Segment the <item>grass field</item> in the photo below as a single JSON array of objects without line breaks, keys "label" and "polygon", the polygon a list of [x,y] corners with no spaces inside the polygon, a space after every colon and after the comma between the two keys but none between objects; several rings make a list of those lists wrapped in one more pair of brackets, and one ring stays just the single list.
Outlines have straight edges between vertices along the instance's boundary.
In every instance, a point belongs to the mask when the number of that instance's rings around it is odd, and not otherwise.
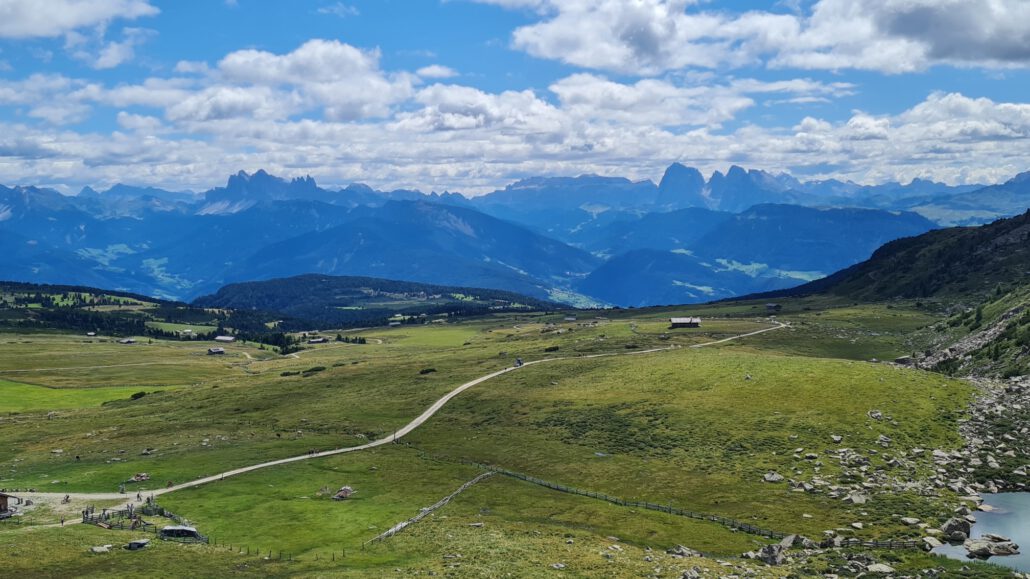
[{"label": "grass field", "polygon": [[65,410],[96,407],[110,401],[126,399],[140,390],[132,386],[120,386],[108,387],[55,389],[36,385],[0,380],[0,414]]},{"label": "grass field", "polygon": [[[905,477],[927,474],[927,462],[893,473],[887,461],[913,447],[952,449],[960,445],[956,425],[973,392],[966,384],[932,374],[863,361],[896,357],[911,349],[914,330],[942,318],[919,308],[788,301],[776,317],[792,326],[709,348],[688,347],[772,326],[762,306],[737,304],[654,310],[579,312],[577,321],[564,321],[564,314],[503,314],[455,323],[363,330],[368,344],[319,344],[287,357],[246,344],[230,344],[227,356],[207,356],[204,342],[157,341],[127,346],[63,334],[0,334],[0,447],[13,450],[0,458],[0,487],[67,492],[112,492],[135,472],[149,472],[153,480],[127,488],[132,493],[314,449],[339,448],[390,435],[455,386],[523,360],[563,358],[505,374],[462,393],[399,445],[270,468],[160,497],[161,505],[187,517],[219,542],[293,554],[294,562],[266,561],[214,547],[159,546],[142,557],[122,551],[106,556],[86,555],[86,545],[124,541],[126,533],[40,527],[48,511],[25,517],[20,527],[0,522],[0,540],[16,549],[55,549],[45,574],[131,574],[126,564],[143,574],[196,567],[198,576],[355,575],[386,572],[532,576],[552,574],[558,562],[573,576],[665,574],[697,565],[717,569],[714,561],[671,561],[661,552],[678,543],[725,558],[759,546],[760,539],[710,523],[608,504],[497,476],[478,484],[431,517],[391,540],[362,551],[360,544],[439,499],[482,471],[462,461],[488,463],[570,486],[751,521],[761,527],[819,537],[823,530],[864,522],[860,537],[913,536],[893,515],[903,513],[931,521],[948,515],[940,498],[878,492],[862,507],[760,480],[769,469],[803,481],[818,475],[836,483],[843,471],[828,453],[844,445],[869,455],[871,469]],[[670,330],[668,316],[702,315],[702,328]],[[359,490],[352,500],[333,503],[322,491],[346,484]],[[898,566],[939,565],[922,554],[903,554]],[[583,359],[593,354],[628,354],[653,348],[673,348],[664,352]],[[866,413],[874,408],[894,420],[874,421]],[[889,451],[876,445],[880,434],[893,439]],[[994,569],[976,565],[982,576],[996,576]],[[6,567],[27,570],[23,560]]]}]

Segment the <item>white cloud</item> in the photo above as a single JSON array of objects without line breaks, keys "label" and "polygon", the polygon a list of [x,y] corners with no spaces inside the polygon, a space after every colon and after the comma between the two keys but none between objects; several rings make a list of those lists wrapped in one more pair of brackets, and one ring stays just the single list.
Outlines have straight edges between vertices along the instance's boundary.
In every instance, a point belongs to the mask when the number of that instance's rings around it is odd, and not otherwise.
[{"label": "white cloud", "polygon": [[150,133],[154,133],[159,131],[163,128],[163,124],[161,120],[152,116],[134,114],[123,111],[119,111],[116,116],[116,120],[119,126],[127,130]]},{"label": "white cloud", "polygon": [[336,3],[318,8],[316,11],[318,14],[329,15],[333,15],[342,18],[351,17],[360,15],[359,11],[356,7],[340,2],[336,2]]},{"label": "white cloud", "polygon": [[515,29],[511,45],[535,56],[589,68],[642,76],[688,68],[738,67],[752,64],[809,69],[862,69],[896,73],[920,70],[939,64],[989,67],[1030,66],[1030,3],[1023,0],[819,0],[806,12],[800,3],[789,5],[786,13],[754,10],[737,14],[710,10],[706,3],[693,0],[477,0],[510,8],[534,8],[540,15],[539,21]]},{"label": "white cloud", "polygon": [[[896,115],[857,110],[841,120],[820,118],[819,107],[804,108],[804,118],[792,128],[751,124],[781,102],[806,103],[839,98],[858,90],[853,84],[789,77],[769,81],[692,71],[624,82],[595,73],[576,73],[553,81],[546,89],[493,92],[443,81],[424,86],[415,74],[381,69],[379,53],[334,41],[313,40],[285,53],[250,50],[232,52],[216,64],[180,63],[169,77],[112,85],[55,75],[34,75],[18,80],[0,80],[0,101],[17,121],[0,122],[0,183],[102,183],[111,180],[203,189],[223,180],[225,174],[241,167],[260,167],[287,175],[310,173],[330,186],[360,179],[378,186],[483,192],[525,175],[593,173],[657,179],[671,160],[681,160],[709,172],[736,163],[751,167],[853,179],[862,182],[929,177],[955,182],[997,180],[1030,167],[1030,104],[1001,102],[954,93],[936,93]],[[111,114],[119,127],[115,132],[79,133],[55,126],[80,122],[92,114]],[[758,107],[754,114],[743,117],[742,111]]]},{"label": "white cloud", "polygon": [[0,38],[11,38],[56,37],[78,29],[94,27],[118,19],[132,20],[158,14],[159,10],[147,0],[1,0],[0,5]]},{"label": "white cloud", "polygon": [[152,30],[126,27],[123,31],[123,39],[119,41],[111,41],[102,48],[97,56],[93,66],[98,69],[110,69],[118,66],[133,59],[135,55],[135,47],[145,42],[157,33]]},{"label": "white cloud", "polygon": [[443,79],[458,76],[458,73],[454,70],[448,67],[436,64],[423,67],[417,70],[416,73],[419,77],[426,78]]},{"label": "white cloud", "polygon": [[379,69],[379,52],[362,50],[336,40],[309,40],[292,52],[281,55],[255,50],[245,50],[228,54],[217,66],[223,80],[229,83],[260,85],[294,92],[310,107],[321,107],[328,118],[340,120],[382,116],[389,114],[392,105],[411,96],[415,79],[414,75],[403,73],[388,75]]}]

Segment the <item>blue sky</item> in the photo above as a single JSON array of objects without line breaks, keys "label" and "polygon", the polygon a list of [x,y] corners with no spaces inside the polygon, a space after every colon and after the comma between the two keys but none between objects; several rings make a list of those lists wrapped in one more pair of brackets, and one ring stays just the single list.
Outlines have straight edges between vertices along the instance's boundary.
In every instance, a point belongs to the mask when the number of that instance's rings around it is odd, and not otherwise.
[{"label": "blue sky", "polygon": [[1030,168],[1030,31],[1030,4],[1022,0],[818,0],[730,2],[683,0],[232,0],[0,0],[0,184],[44,184],[68,191],[120,182],[206,190],[237,170],[265,169],[286,176],[311,175],[327,186],[360,181],[384,188],[401,187],[481,193],[526,176],[595,173],[656,180],[673,160],[710,172],[736,164],[812,178],[836,177],[866,183],[922,177],[956,183],[1000,181]]}]

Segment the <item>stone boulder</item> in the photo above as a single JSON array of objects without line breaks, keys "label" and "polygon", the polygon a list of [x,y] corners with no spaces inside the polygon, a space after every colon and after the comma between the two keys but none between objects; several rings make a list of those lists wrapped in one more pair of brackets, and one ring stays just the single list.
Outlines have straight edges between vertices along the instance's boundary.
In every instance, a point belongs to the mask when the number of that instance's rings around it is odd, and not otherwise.
[{"label": "stone boulder", "polygon": [[940,528],[943,533],[944,538],[950,541],[957,542],[965,541],[969,536],[971,529],[971,523],[966,519],[958,517],[953,517],[944,523]]},{"label": "stone boulder", "polygon": [[678,545],[666,550],[666,553],[670,555],[674,558],[682,558],[703,557],[703,554],[699,552],[681,545]]},{"label": "stone boulder", "polygon": [[776,483],[784,481],[784,477],[778,473],[772,471],[768,471],[763,477],[763,481],[770,483]]}]

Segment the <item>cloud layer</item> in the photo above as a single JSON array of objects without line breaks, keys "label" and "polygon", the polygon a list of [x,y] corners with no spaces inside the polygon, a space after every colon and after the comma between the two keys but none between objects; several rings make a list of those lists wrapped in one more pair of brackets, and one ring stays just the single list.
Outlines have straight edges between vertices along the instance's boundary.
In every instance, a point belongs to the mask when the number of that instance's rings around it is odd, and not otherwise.
[{"label": "cloud layer", "polygon": [[[656,179],[671,161],[682,161],[710,172],[733,164],[865,182],[930,178],[952,182],[997,181],[1030,167],[1030,104],[969,96],[960,92],[930,92],[890,114],[864,109],[830,117],[815,106],[863,94],[864,86],[822,71],[860,69],[896,76],[941,65],[997,70],[1025,66],[1030,60],[1030,4],[1005,0],[820,0],[800,11],[730,13],[690,0],[480,0],[529,14],[532,22],[512,31],[511,46],[537,57],[558,60],[574,67],[539,87],[487,91],[442,62],[404,70],[385,66],[382,48],[357,46],[335,39],[311,39],[281,53],[250,47],[202,61],[183,61],[133,82],[102,82],[88,75],[37,73],[0,79],[0,106],[10,113],[0,121],[0,182],[81,186],[125,182],[204,189],[222,180],[228,171],[263,168],[286,175],[311,174],[329,185],[361,180],[377,186],[482,192],[527,175],[597,173]],[[66,48],[89,69],[113,69],[128,63],[154,31],[133,25],[107,34],[108,22],[153,16],[158,10],[144,0],[55,0],[67,13],[44,23],[30,1],[0,0],[0,38],[64,37]],[[82,128],[82,123],[106,118],[110,129]],[[348,19],[362,17],[347,4],[335,3]],[[768,111],[788,112],[764,122]]]}]

